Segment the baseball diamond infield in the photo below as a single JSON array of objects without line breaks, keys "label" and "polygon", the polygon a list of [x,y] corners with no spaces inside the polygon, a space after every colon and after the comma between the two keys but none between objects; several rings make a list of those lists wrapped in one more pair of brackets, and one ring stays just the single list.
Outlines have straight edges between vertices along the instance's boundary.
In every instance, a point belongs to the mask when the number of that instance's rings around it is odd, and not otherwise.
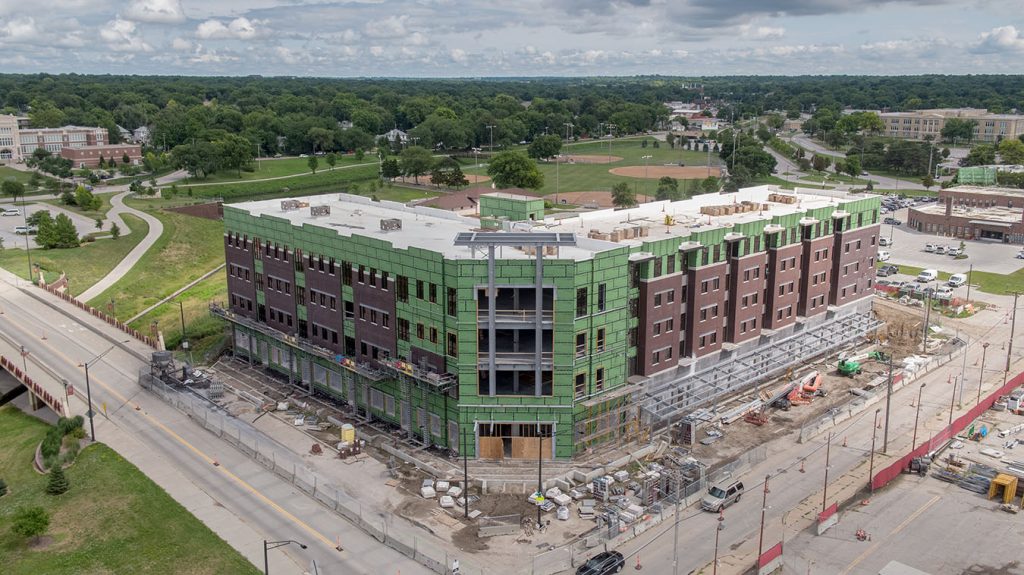
[{"label": "baseball diamond infield", "polygon": [[562,155],[558,163],[567,164],[604,164],[616,162],[622,160],[622,157],[596,154],[590,155]]},{"label": "baseball diamond infield", "polygon": [[613,168],[608,171],[615,175],[637,178],[658,179],[665,176],[681,179],[703,179],[709,175],[717,177],[721,176],[720,167],[712,166],[710,170],[705,166],[652,165],[647,167],[641,166],[629,166]]},{"label": "baseball diamond infield", "polygon": [[[558,204],[566,203],[586,207],[586,206],[595,205],[601,208],[609,208],[613,206],[611,193],[606,191],[583,191],[581,192],[566,192],[558,195]],[[636,199],[638,203],[645,203],[656,199],[652,196],[637,195]],[[545,198],[554,201],[554,196],[548,196]]]}]

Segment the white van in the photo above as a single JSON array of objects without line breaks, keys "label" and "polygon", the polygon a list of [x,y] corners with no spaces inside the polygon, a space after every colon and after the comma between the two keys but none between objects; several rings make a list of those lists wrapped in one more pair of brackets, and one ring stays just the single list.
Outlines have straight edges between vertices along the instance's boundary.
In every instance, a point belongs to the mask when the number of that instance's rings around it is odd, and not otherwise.
[{"label": "white van", "polygon": [[958,274],[960,273],[951,275],[947,283],[947,285],[954,288],[962,286],[966,284],[967,280],[966,274]]},{"label": "white van", "polygon": [[16,216],[21,215],[21,211],[16,208],[4,207],[0,213],[3,216]]},{"label": "white van", "polygon": [[917,282],[923,283],[927,283],[935,280],[938,274],[937,270],[931,269],[925,269],[920,272],[916,279]]},{"label": "white van", "polygon": [[891,256],[890,252],[884,250],[880,250],[882,251],[879,251],[877,257],[877,261],[882,262],[888,261],[889,260]]}]

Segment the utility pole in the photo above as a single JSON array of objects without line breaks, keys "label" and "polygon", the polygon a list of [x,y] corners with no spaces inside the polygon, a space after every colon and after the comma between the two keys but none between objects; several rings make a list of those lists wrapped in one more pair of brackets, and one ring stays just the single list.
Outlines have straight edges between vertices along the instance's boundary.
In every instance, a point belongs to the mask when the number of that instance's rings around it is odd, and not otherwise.
[{"label": "utility pole", "polygon": [[680,517],[680,507],[681,501],[680,494],[681,476],[677,469],[674,476],[675,488],[675,513],[674,524],[673,547],[673,575],[678,575],[678,541]]},{"label": "utility pole", "polygon": [[971,275],[973,270],[973,264],[970,264],[969,269],[967,276],[967,287],[966,302],[968,306],[970,303]]},{"label": "utility pole", "polygon": [[870,454],[869,471],[868,484],[869,490],[873,495],[873,473],[874,459],[878,421],[878,417],[881,410],[879,407],[875,412],[873,423],[871,451]]},{"label": "utility pole", "polygon": [[983,350],[983,354],[979,376],[979,385],[978,390],[977,403],[980,404],[982,387],[985,365],[986,355],[989,344],[990,343],[986,342],[982,344]]},{"label": "utility pole", "polygon": [[493,131],[494,125],[487,125],[486,127],[489,131],[490,135],[489,154],[493,156]]},{"label": "utility pole", "polygon": [[823,493],[823,501],[822,512],[825,513],[827,502],[827,495],[828,475],[830,456],[830,449],[833,432],[830,431],[827,442],[826,459],[824,472]]},{"label": "utility pole", "polygon": [[919,389],[919,394],[917,404],[913,436],[911,450],[912,453],[917,447],[916,442],[918,426],[920,410],[921,406],[921,400],[924,388],[926,384],[922,383]]},{"label": "utility pole", "polygon": [[889,358],[889,370],[887,386],[885,424],[883,439],[883,453],[887,454],[891,405],[891,400],[893,388],[893,367],[894,351],[891,348]]},{"label": "utility pole", "polygon": [[769,483],[770,475],[766,475],[764,483],[763,498],[761,513],[761,517],[758,552],[757,559],[755,560],[755,564],[759,564],[760,558],[763,552],[763,540],[765,516],[767,507],[766,502],[769,491]]},{"label": "utility pole", "polygon": [[931,303],[931,291],[928,291],[926,295],[926,307],[924,319],[924,324],[922,346],[922,353],[927,353],[927,347],[926,347],[930,317]]},{"label": "utility pole", "polygon": [[953,412],[954,408],[956,399],[956,391],[959,378],[954,377],[953,386],[954,384],[951,401],[948,424],[952,424]]},{"label": "utility pole", "polygon": [[566,129],[566,142],[568,143],[570,140],[570,131],[574,126],[575,125],[569,122],[565,122],[564,125]]},{"label": "utility pole", "polygon": [[1009,340],[1007,344],[1007,351],[1006,364],[1004,374],[1004,385],[1010,368],[1013,342],[1015,330],[1015,323],[1017,304],[1019,293],[1014,291],[1014,301],[1011,319],[1011,330]]}]

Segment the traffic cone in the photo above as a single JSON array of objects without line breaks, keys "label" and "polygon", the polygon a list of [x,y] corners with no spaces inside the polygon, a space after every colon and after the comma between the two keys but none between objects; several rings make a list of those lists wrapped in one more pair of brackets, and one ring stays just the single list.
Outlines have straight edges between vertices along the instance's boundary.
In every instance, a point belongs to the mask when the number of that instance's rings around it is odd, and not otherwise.
[{"label": "traffic cone", "polygon": [[801,466],[799,470],[800,473],[805,473],[805,460],[801,460]]},{"label": "traffic cone", "polygon": [[45,332],[43,332],[41,339],[43,340],[47,340],[47,338]]},{"label": "traffic cone", "polygon": [[845,435],[844,437],[842,447],[847,447],[848,445],[847,441],[847,437]]},{"label": "traffic cone", "polygon": [[635,570],[641,570],[642,568],[641,562],[640,561],[640,557],[638,553],[637,558],[636,564],[635,566]]}]

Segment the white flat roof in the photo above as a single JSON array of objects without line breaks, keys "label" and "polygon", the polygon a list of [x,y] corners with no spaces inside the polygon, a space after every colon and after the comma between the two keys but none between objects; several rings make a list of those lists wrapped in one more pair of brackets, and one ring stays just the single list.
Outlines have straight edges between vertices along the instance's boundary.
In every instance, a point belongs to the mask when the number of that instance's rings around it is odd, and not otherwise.
[{"label": "white flat roof", "polygon": [[[626,246],[639,246],[645,241],[655,241],[674,236],[681,242],[694,232],[731,227],[736,223],[762,221],[767,225],[773,216],[792,214],[871,196],[826,190],[798,189],[794,191],[780,190],[774,184],[743,189],[734,193],[700,195],[688,200],[652,202],[624,210],[601,210],[569,216],[562,214],[547,217],[543,221],[507,223],[510,232],[576,233],[577,246],[559,248],[556,258],[586,260],[598,253]],[[374,202],[369,198],[346,193],[290,198],[316,206],[330,206],[330,216],[313,217],[309,206],[283,212],[280,199],[245,202],[228,206],[258,217],[264,215],[285,219],[295,226],[309,225],[334,230],[342,237],[361,236],[386,241],[396,248],[417,247],[441,253],[449,259],[482,259],[483,253],[454,245],[455,236],[461,232],[481,231],[479,220],[444,210],[422,206],[411,206],[389,201]],[[614,242],[587,237],[591,230],[607,233],[639,226],[648,226],[648,235]],[[701,207],[739,204],[745,201],[758,203],[758,210],[739,214],[711,216],[700,213]],[[505,259],[531,258],[535,256],[515,248],[498,248],[498,257]],[[402,230],[383,231],[380,224],[384,219],[401,219]],[[798,200],[792,204],[768,201],[770,194],[794,195]],[[673,226],[665,226],[665,215],[672,216],[675,222]]]}]

